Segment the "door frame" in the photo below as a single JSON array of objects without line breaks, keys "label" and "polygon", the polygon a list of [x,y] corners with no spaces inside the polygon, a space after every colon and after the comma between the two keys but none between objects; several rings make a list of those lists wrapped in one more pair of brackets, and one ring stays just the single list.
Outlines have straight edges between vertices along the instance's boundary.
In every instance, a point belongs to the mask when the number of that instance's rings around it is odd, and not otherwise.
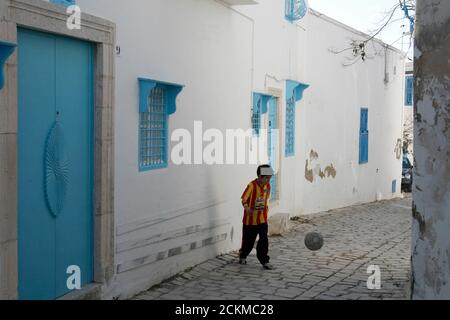
[{"label": "door frame", "polygon": [[269,204],[271,207],[275,207],[279,205],[281,197],[282,191],[281,177],[282,161],[282,155],[281,148],[282,144],[282,140],[281,119],[282,121],[281,112],[281,103],[283,95],[283,90],[278,88],[269,87],[267,90],[270,95],[277,99],[277,106],[276,104],[277,113],[278,137],[278,156],[277,160],[278,164],[277,185],[277,198]]},{"label": "door frame", "polygon": [[[0,40],[17,43],[17,27],[66,36],[94,43],[94,133],[93,140],[94,158],[93,223],[94,283],[68,294],[60,299],[93,299],[103,297],[114,274],[114,122],[114,86],[115,80],[114,53],[116,28],[114,23],[94,16],[82,13],[81,18],[81,29],[68,30],[66,23],[68,18],[65,7],[40,0],[0,0]],[[5,86],[0,92],[0,119],[8,119],[0,123],[0,275],[0,299],[18,299],[18,277],[17,174],[17,111],[18,106],[17,83],[17,49],[5,64]]]}]

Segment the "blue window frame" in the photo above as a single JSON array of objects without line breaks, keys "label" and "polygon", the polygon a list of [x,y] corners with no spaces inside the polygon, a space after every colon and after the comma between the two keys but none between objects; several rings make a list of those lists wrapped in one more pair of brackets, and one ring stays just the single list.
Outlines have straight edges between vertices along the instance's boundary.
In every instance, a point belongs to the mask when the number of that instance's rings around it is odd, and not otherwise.
[{"label": "blue window frame", "polygon": [[51,3],[63,5],[68,7],[69,6],[74,5],[76,4],[76,0],[50,0]]},{"label": "blue window frame", "polygon": [[268,94],[262,93],[253,93],[252,119],[252,124],[253,134],[257,136],[261,135],[260,134],[261,122],[261,118],[262,114],[266,114],[268,111],[268,105],[269,101],[273,98],[273,96]]},{"label": "blue window frame", "polygon": [[303,92],[310,86],[296,81],[290,80],[286,80],[286,115],[285,138],[285,157],[295,156],[295,134],[296,130],[295,121],[296,114],[295,110],[296,106],[296,102],[300,101],[303,97]]},{"label": "blue window frame", "polygon": [[262,98],[260,94],[254,93],[253,96],[252,118],[252,124],[253,134],[257,136],[259,136],[261,124],[261,111]]},{"label": "blue window frame", "polygon": [[368,163],[369,140],[368,121],[368,109],[366,108],[361,108],[360,115],[360,131],[359,152],[359,164],[363,164]]},{"label": "blue window frame", "polygon": [[139,165],[140,171],[166,167],[168,162],[168,156],[167,152],[168,146],[168,123],[167,100],[167,93],[164,88],[157,86],[151,90],[147,99],[148,109],[144,112],[139,112]]},{"label": "blue window frame", "polygon": [[406,76],[405,83],[405,105],[408,106],[412,106],[413,104],[413,84],[414,80],[413,76]]},{"label": "blue window frame", "polygon": [[293,156],[295,153],[295,101],[294,97],[291,97],[291,98],[287,100],[286,107],[286,131],[285,136],[286,134],[285,153],[286,157]]},{"label": "blue window frame", "polygon": [[397,181],[395,178],[392,182],[392,193],[396,193],[397,189]]},{"label": "blue window frame", "polygon": [[307,9],[307,4],[305,0],[285,0],[285,17],[288,21],[293,22],[301,19],[306,15],[308,8]]},{"label": "blue window frame", "polygon": [[168,147],[169,143],[168,134],[168,129],[169,115],[176,112],[176,98],[183,88],[181,85],[172,84],[153,80],[140,78],[139,81],[139,141],[139,171],[145,171],[168,167]]}]

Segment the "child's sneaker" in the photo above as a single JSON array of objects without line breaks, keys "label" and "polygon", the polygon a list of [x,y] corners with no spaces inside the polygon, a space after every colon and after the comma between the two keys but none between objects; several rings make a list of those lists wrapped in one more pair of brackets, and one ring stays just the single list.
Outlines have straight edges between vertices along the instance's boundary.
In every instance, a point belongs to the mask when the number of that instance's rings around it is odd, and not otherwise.
[{"label": "child's sneaker", "polygon": [[244,258],[240,258],[239,260],[239,264],[246,265],[247,263],[246,259]]},{"label": "child's sneaker", "polygon": [[269,263],[265,263],[264,265],[263,263],[263,268],[268,270],[272,270],[275,268]]}]

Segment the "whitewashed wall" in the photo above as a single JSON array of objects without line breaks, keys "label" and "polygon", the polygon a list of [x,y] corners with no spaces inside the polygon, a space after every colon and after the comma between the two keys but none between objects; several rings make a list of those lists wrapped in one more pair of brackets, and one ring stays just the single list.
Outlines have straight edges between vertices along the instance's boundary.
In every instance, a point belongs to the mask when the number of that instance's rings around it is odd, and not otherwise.
[{"label": "whitewashed wall", "polygon": [[[398,53],[388,50],[387,68],[391,79],[386,86],[383,81],[385,65],[384,54],[343,69],[344,55],[331,54],[328,49],[346,47],[352,38],[363,39],[359,33],[318,14],[311,14],[297,26],[284,20],[284,1],[261,1],[259,5],[230,8],[215,0],[135,0],[131,1],[79,0],[82,11],[113,20],[117,25],[117,41],[122,53],[116,58],[116,103],[115,136],[116,150],[115,173],[116,255],[117,275],[108,296],[127,297],[216,254],[238,248],[240,243],[242,210],[239,199],[245,185],[255,174],[256,166],[176,166],[171,164],[165,169],[140,173],[138,169],[138,76],[186,85],[178,100],[177,112],[170,117],[170,130],[185,128],[192,131],[194,120],[202,120],[205,128],[250,128],[251,91],[265,92],[270,88],[285,90],[285,79],[297,80],[311,85],[298,105],[296,115],[296,155],[281,162],[281,200],[272,209],[272,213],[283,211],[293,215],[310,213],[365,202],[399,196],[391,193],[391,181],[396,178],[399,192],[401,163],[393,151],[402,131],[402,107],[403,63]],[[369,164],[358,165],[359,115],[361,107],[369,107]],[[323,169],[332,164],[337,176],[322,179],[316,176],[312,183],[305,178],[305,163],[313,149],[319,156],[312,164]],[[285,106],[283,95],[281,106],[281,129],[284,136]],[[195,242],[200,249],[191,250],[190,245]],[[281,150],[284,156],[284,139]]]},{"label": "whitewashed wall", "polygon": [[[312,183],[306,181],[302,171],[297,178],[297,185],[303,185],[302,196],[297,203],[297,210],[307,213],[382,199],[400,196],[401,164],[402,112],[402,92],[404,69],[404,62],[399,52],[383,49],[379,43],[372,42],[367,44],[368,59],[364,62],[360,61],[349,67],[343,67],[342,63],[348,63],[349,51],[338,55],[330,52],[329,48],[341,50],[349,47],[349,39],[365,40],[366,38],[318,14],[313,14],[306,23],[307,34],[305,76],[311,86],[300,106],[299,118],[300,128],[298,135],[300,139],[298,162],[304,164],[312,149],[320,156],[315,163],[323,167],[332,165],[337,173],[335,178],[318,178]],[[367,164],[359,165],[359,143],[360,107],[367,107],[369,111],[369,160]],[[392,182],[397,179],[397,192],[392,195]],[[384,83],[386,69],[388,82]]]},{"label": "whitewashed wall", "polygon": [[[405,105],[403,110],[404,132],[404,137],[406,133],[406,135],[413,140],[413,139],[414,131],[413,133],[414,125],[414,106],[407,106]],[[413,149],[414,144],[412,143],[411,143],[408,148],[408,152],[407,156],[411,162],[412,164],[413,162],[413,153],[414,147]],[[405,71],[406,73],[411,72],[413,72],[413,63],[406,63],[405,67]],[[404,91],[406,87],[404,84]]]},{"label": "whitewashed wall", "polygon": [[[337,51],[348,48],[351,40],[365,40],[367,36],[319,13],[313,11],[298,23],[292,24],[284,19],[284,1],[263,1],[258,5],[238,8],[255,20],[255,60],[254,89],[260,91],[267,91],[270,86],[285,90],[285,80],[290,79],[309,84],[310,88],[305,91],[303,100],[296,105],[296,153],[294,157],[284,158],[281,166],[282,180],[280,206],[272,211],[288,212],[292,215],[312,213],[350,205],[400,196],[401,172],[401,163],[396,147],[402,147],[398,140],[402,138],[402,121],[404,61],[401,52],[392,48],[385,50],[380,41],[371,41],[367,46],[368,59],[348,67],[342,67],[353,56],[347,51],[341,54],[332,54],[329,49]],[[369,164],[359,165],[359,132],[361,107],[369,107]],[[332,167],[336,171],[335,176],[320,177],[319,172]],[[284,130],[285,116],[285,104],[283,100],[282,113],[282,126]],[[310,176],[305,175],[307,169],[315,171],[312,183]],[[392,193],[392,182],[397,179],[397,192]],[[318,155],[317,159],[310,159],[311,152]],[[385,69],[390,80],[385,84]],[[308,159],[308,169],[304,168]],[[284,155],[284,139],[282,149]]]},{"label": "whitewashed wall", "polygon": [[[177,112],[170,117],[170,132],[178,128],[185,128],[192,132],[195,120],[202,120],[204,128],[232,129],[249,127],[251,98],[251,65],[252,23],[244,17],[213,1],[197,0],[140,0],[111,2],[106,0],[86,1],[77,1],[83,11],[110,19],[117,24],[117,43],[122,50],[116,61],[116,117],[115,121],[116,161],[115,211],[116,215],[116,248],[117,280],[111,294],[126,297],[219,253],[235,249],[240,243],[240,224],[242,212],[239,199],[245,185],[256,174],[254,166],[206,166],[196,165],[176,166],[172,164],[166,169],[143,172],[138,172],[138,76],[185,85],[177,101]],[[190,245],[195,242],[204,249],[191,250]],[[180,249],[190,254],[178,254]]]}]

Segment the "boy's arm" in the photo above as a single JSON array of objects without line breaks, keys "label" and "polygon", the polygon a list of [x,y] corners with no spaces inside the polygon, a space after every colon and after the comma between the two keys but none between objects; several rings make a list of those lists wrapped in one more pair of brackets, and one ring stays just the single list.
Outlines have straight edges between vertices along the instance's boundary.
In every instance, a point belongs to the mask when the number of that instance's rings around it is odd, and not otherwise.
[{"label": "boy's arm", "polygon": [[251,183],[249,183],[246,188],[241,197],[243,207],[244,207],[247,212],[250,209],[248,203],[248,202],[253,190],[253,184]]}]

